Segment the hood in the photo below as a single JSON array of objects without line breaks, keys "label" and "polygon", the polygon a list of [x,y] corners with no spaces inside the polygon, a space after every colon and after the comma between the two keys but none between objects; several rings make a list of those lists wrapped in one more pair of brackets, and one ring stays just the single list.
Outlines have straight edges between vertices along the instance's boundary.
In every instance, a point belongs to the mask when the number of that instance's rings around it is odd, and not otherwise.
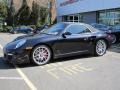
[{"label": "hood", "polygon": [[33,34],[25,35],[17,37],[14,41],[22,39],[31,39],[38,38],[42,38],[47,37],[52,35],[53,36],[52,34],[44,34],[40,33],[42,34]]}]

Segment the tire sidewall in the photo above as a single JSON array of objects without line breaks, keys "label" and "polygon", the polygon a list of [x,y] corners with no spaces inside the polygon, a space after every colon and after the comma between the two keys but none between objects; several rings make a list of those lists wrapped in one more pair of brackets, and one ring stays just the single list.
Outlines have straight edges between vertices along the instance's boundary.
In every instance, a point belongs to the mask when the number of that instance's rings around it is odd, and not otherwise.
[{"label": "tire sidewall", "polygon": [[[107,48],[107,44],[105,40],[104,39],[100,39],[96,41],[94,49],[94,55],[97,56],[104,56],[102,55],[106,54]],[[104,41],[104,42],[106,46],[106,48],[105,52],[101,55],[97,53],[96,48],[97,44],[100,40]]]},{"label": "tire sidewall", "polygon": [[[31,55],[31,59],[32,63],[39,66],[44,65],[48,63],[50,62],[48,61],[50,61],[52,57],[52,53],[49,47],[45,45],[38,45],[34,48],[33,49]],[[49,51],[50,55],[49,60],[45,63],[43,64],[39,64],[34,61],[33,56],[34,51],[38,48],[40,47],[46,47]]]}]

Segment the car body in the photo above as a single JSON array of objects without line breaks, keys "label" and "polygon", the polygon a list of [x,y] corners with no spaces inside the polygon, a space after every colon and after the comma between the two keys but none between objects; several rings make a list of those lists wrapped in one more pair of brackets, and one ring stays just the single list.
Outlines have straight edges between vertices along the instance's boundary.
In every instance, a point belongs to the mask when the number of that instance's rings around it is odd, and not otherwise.
[{"label": "car body", "polygon": [[93,54],[100,56],[104,55],[106,53],[106,49],[111,45],[111,38],[105,33],[98,30],[87,24],[81,23],[75,23],[65,22],[61,22],[44,31],[38,34],[29,35],[21,36],[17,38],[13,41],[7,44],[4,48],[4,57],[6,61],[17,63],[17,64],[28,63],[31,61],[36,64],[38,65],[42,65],[48,63],[51,59],[51,58],[55,59],[56,58],[67,57],[77,55],[84,54],[88,53]]},{"label": "car body", "polygon": [[99,29],[99,30],[104,32],[110,35],[111,35],[112,39],[113,39],[112,42],[113,44],[119,41],[120,37],[120,24],[115,25],[110,27],[106,25],[102,24],[94,23],[90,25],[94,26],[92,27]]},{"label": "car body", "polygon": [[16,27],[9,32],[13,34],[22,33],[32,33],[33,29],[29,27],[25,26],[19,26],[21,27]]}]

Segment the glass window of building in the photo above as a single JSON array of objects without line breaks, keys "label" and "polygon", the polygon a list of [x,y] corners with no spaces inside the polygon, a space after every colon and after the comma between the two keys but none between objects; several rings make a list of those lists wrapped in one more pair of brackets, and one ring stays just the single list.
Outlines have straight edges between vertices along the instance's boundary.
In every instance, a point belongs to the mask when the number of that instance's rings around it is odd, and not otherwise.
[{"label": "glass window of building", "polygon": [[110,26],[115,25],[119,23],[120,23],[120,10],[106,10],[104,11],[100,11],[98,14],[98,22],[104,24],[109,25]]},{"label": "glass window of building", "polygon": [[72,14],[74,15],[63,16],[62,19],[63,22],[82,22],[83,20],[83,15],[81,14]]}]

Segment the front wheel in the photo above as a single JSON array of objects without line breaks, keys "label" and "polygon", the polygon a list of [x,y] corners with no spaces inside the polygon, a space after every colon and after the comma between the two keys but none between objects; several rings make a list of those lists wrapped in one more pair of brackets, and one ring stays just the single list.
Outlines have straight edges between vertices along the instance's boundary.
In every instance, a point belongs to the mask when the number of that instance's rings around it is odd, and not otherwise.
[{"label": "front wheel", "polygon": [[32,53],[32,59],[33,63],[35,63],[37,65],[42,65],[46,64],[50,61],[52,54],[50,49],[48,49],[50,48],[45,45],[40,45],[36,47],[35,47]]},{"label": "front wheel", "polygon": [[95,49],[95,55],[98,56],[103,56],[106,52],[107,48],[107,44],[106,44],[105,40],[99,40],[96,42]]}]

